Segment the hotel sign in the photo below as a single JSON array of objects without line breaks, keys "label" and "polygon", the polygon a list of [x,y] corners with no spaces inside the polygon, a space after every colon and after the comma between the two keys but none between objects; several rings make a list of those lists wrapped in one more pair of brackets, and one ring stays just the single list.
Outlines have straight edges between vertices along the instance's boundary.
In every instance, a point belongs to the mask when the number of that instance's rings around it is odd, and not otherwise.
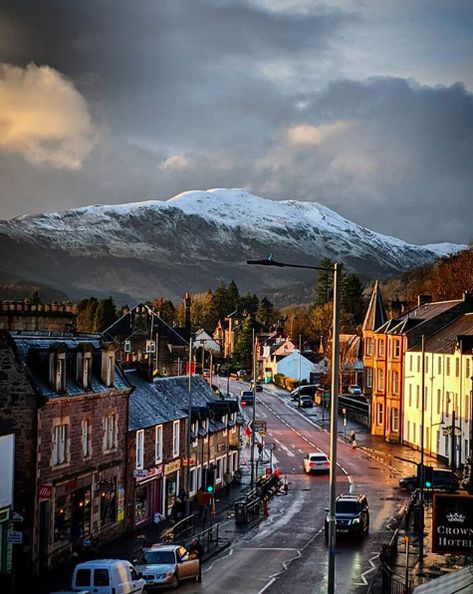
[{"label": "hotel sign", "polygon": [[437,553],[448,554],[454,554],[471,552],[473,545],[473,496],[461,494],[460,495],[439,494],[435,493],[433,501],[432,551]]}]

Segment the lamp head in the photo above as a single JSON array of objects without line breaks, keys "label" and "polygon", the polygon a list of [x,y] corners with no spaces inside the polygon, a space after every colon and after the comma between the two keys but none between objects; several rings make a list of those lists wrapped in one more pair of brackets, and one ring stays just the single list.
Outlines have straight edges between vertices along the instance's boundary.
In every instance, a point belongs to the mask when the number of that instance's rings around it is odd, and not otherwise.
[{"label": "lamp head", "polygon": [[253,260],[247,260],[246,263],[250,265],[258,265],[273,266],[282,267],[285,265],[281,263],[274,260],[272,254],[270,254],[267,259]]}]

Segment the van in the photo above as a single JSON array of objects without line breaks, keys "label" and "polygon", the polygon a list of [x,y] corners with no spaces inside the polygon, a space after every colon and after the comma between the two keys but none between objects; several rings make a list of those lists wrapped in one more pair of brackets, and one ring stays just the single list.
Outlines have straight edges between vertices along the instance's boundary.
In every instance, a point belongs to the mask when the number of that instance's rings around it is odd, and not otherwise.
[{"label": "van", "polygon": [[141,594],[146,584],[146,580],[142,579],[134,567],[128,561],[112,559],[99,559],[78,564],[74,570],[72,580],[72,591],[79,592],[89,591],[95,594]]},{"label": "van", "polygon": [[242,390],[240,394],[240,401],[243,405],[244,406],[248,405],[249,406],[253,406],[254,404],[254,396],[253,391],[247,390]]}]

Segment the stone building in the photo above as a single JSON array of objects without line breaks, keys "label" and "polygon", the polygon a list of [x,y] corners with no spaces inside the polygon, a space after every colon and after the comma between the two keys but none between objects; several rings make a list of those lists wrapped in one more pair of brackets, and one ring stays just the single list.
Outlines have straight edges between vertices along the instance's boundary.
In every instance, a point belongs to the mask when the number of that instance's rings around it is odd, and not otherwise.
[{"label": "stone building", "polygon": [[23,301],[0,301],[0,329],[16,331],[35,331],[39,330],[57,332],[62,332],[73,327],[77,316],[76,306],[70,302],[65,303],[37,304],[33,304],[28,300]]},{"label": "stone building", "polygon": [[102,541],[114,538],[124,531],[126,434],[129,385],[115,362],[114,347],[95,334],[75,334],[44,332],[0,332],[0,418],[12,423],[15,436],[16,451],[15,468],[15,507],[24,517],[22,555],[27,568],[37,573],[55,566],[70,557],[81,535],[89,532]]}]

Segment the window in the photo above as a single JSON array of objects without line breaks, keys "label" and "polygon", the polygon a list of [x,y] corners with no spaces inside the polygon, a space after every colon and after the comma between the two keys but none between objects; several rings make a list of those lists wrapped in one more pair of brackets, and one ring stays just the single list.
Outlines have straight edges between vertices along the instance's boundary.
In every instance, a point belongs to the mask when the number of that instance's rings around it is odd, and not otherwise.
[{"label": "window", "polygon": [[199,424],[198,421],[194,421],[191,425],[191,446],[195,448],[198,444],[198,428]]},{"label": "window", "polygon": [[217,458],[216,463],[216,469],[215,478],[216,482],[221,482],[223,473],[222,472],[222,458]]},{"label": "window", "polygon": [[446,375],[449,376],[450,376],[450,359],[448,356],[446,359]]},{"label": "window", "polygon": [[68,424],[61,424],[57,425],[53,428],[53,439],[52,462],[52,466],[63,464],[67,462],[68,454],[67,450],[68,446],[67,440],[68,440]]},{"label": "window", "polygon": [[94,586],[100,587],[109,586],[109,576],[108,569],[95,569],[94,572]]},{"label": "window", "polygon": [[155,460],[156,464],[162,462],[163,452],[163,425],[157,425],[155,429]]},{"label": "window", "polygon": [[393,388],[393,394],[399,394],[399,372],[395,371],[393,371],[392,379],[393,385],[392,390]]},{"label": "window", "polygon": [[366,340],[366,355],[368,356],[372,356],[373,354],[373,340],[371,337],[367,337]]},{"label": "window", "polygon": [[410,422],[411,421],[407,420],[407,429],[406,434],[407,432],[406,439],[409,443],[410,439]]},{"label": "window", "polygon": [[377,390],[379,391],[383,391],[384,389],[384,369],[378,369],[377,372]]},{"label": "window", "polygon": [[225,426],[222,433],[224,437],[225,436],[226,436],[228,431],[227,427],[228,417],[226,413],[222,418],[222,422],[224,425]]},{"label": "window", "polygon": [[116,502],[117,480],[115,476],[101,481],[97,484],[100,490],[100,525],[104,526],[115,522],[117,514]]},{"label": "window", "polygon": [[391,408],[391,428],[393,432],[398,432],[399,430],[399,411],[397,408],[393,408],[392,410]]},{"label": "window", "polygon": [[384,357],[385,353],[385,345],[384,340],[378,340],[378,356],[380,357]]},{"label": "window", "polygon": [[74,584],[78,587],[86,587],[90,586],[91,569],[78,569],[76,575],[76,584]]},{"label": "window", "polygon": [[179,456],[179,438],[180,426],[180,422],[181,421],[177,420],[173,422],[173,438],[172,442],[173,450],[173,458],[175,458]]},{"label": "window", "polygon": [[419,405],[420,399],[420,387],[417,383],[416,388],[416,409],[419,409],[420,403]]},{"label": "window", "polygon": [[90,352],[83,353],[77,353],[76,362],[76,379],[79,385],[86,389],[90,387],[91,383],[92,357]]},{"label": "window", "polygon": [[82,454],[84,458],[88,458],[91,454],[91,423],[89,419],[83,419],[81,423],[81,442]]},{"label": "window", "polygon": [[190,496],[194,495],[197,491],[198,487],[197,486],[197,478],[198,474],[196,466],[192,468],[191,467],[189,471],[190,473],[190,480],[189,478],[190,486]]},{"label": "window", "polygon": [[428,373],[429,369],[429,358],[430,357],[426,356],[424,358],[424,372],[427,373]]},{"label": "window", "polygon": [[460,362],[459,358],[455,358],[455,376],[458,378],[460,375]]},{"label": "window", "polygon": [[412,443],[415,444],[416,442],[416,426],[414,422],[413,425],[413,432]]},{"label": "window", "polygon": [[394,358],[399,359],[400,357],[400,342],[399,340],[395,340],[393,345],[394,353]]},{"label": "window", "polygon": [[441,375],[442,371],[442,361],[441,356],[438,356],[438,375]]},{"label": "window", "polygon": [[205,419],[203,422],[203,428],[206,434],[204,438],[204,443],[206,443],[208,442],[209,424],[209,419]]},{"label": "window", "polygon": [[144,469],[144,430],[138,430],[136,433],[136,458],[135,465],[136,469]]},{"label": "window", "polygon": [[427,409],[428,397],[428,388],[429,387],[425,386],[424,393],[424,411],[428,410]]},{"label": "window", "polygon": [[50,353],[49,366],[49,379],[51,384],[57,392],[66,392],[66,357],[65,353],[52,352],[54,353]]},{"label": "window", "polygon": [[408,404],[410,408],[412,405],[412,384],[409,384],[408,389]]},{"label": "window", "polygon": [[383,423],[383,405],[382,403],[378,403],[377,406],[377,423],[378,425],[382,425]]},{"label": "window", "polygon": [[371,367],[367,367],[366,370],[366,387],[372,389],[373,385],[373,370]]},{"label": "window", "polygon": [[441,390],[439,389],[437,389],[437,414],[440,414],[441,410]]},{"label": "window", "polygon": [[468,358],[466,358],[465,373],[465,377],[468,379],[470,379],[470,359]]},{"label": "window", "polygon": [[417,356],[417,373],[420,373],[421,369],[421,357],[419,356]]},{"label": "window", "polygon": [[105,432],[104,439],[104,448],[106,451],[115,449],[117,446],[117,414],[113,413],[106,416],[104,420],[104,428]]},{"label": "window", "polygon": [[106,384],[108,387],[112,386],[114,379],[114,357],[109,355],[107,358],[107,365],[106,380]]},{"label": "window", "polygon": [[412,372],[413,368],[413,356],[411,353],[409,356],[409,371]]}]

